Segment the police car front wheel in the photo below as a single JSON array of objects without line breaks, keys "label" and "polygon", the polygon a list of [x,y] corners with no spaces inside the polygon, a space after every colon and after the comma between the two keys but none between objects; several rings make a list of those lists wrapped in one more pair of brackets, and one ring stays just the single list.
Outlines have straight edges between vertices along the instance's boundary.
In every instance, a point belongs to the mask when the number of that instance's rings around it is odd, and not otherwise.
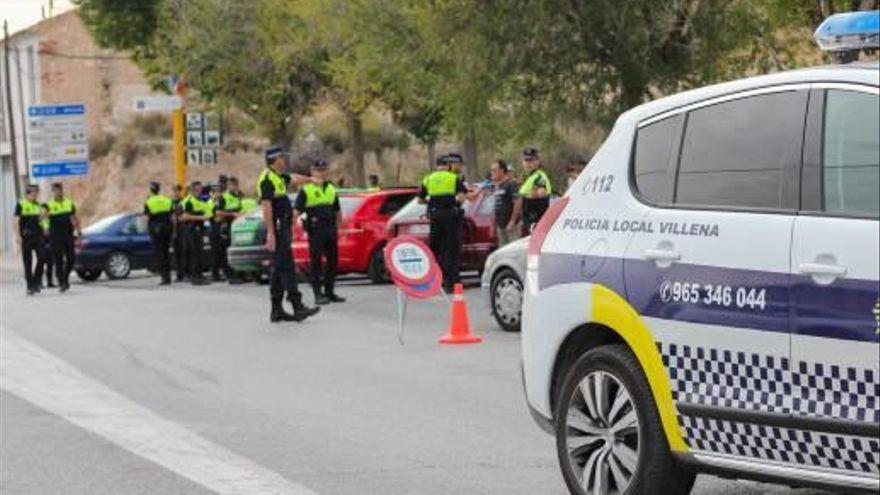
[{"label": "police car front wheel", "polygon": [[694,474],[679,467],[670,454],[650,389],[634,355],[623,345],[608,345],[593,349],[581,356],[565,375],[562,388],[558,395],[555,413],[557,454],[566,484],[573,495],[637,495],[658,493],[659,486],[668,495],[683,495],[689,493],[694,481]]}]

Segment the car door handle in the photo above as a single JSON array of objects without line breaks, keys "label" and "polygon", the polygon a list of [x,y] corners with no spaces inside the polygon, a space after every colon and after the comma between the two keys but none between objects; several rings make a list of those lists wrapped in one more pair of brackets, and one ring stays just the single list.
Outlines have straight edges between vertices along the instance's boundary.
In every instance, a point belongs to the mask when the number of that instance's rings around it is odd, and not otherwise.
[{"label": "car door handle", "polygon": [[803,263],[798,267],[801,273],[813,276],[840,277],[846,276],[847,268],[843,266],[819,263]]},{"label": "car door handle", "polygon": [[679,261],[681,258],[681,254],[678,252],[660,249],[649,249],[644,252],[644,257],[649,260],[658,261]]}]

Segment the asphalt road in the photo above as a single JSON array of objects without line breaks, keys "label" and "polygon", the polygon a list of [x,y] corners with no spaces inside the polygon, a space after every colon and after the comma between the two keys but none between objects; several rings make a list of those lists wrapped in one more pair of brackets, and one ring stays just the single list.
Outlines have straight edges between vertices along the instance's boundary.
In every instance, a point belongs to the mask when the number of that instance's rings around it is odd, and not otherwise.
[{"label": "asphalt road", "polygon": [[[476,288],[467,291],[472,323],[485,343],[466,347],[441,347],[435,342],[445,329],[448,312],[441,301],[410,304],[405,347],[396,338],[395,291],[389,286],[371,286],[364,280],[346,280],[340,290],[349,303],[325,307],[321,314],[303,324],[269,325],[266,286],[155,287],[156,279],[142,275],[123,281],[75,284],[67,295],[53,291],[26,298],[15,263],[6,262],[0,272],[0,349],[3,353],[0,400],[0,491],[4,494],[167,494],[236,493],[222,488],[236,481],[239,487],[282,486],[274,493],[363,494],[566,494],[556,463],[552,439],[536,427],[527,413],[519,381],[519,337],[496,330]],[[788,488],[702,477],[698,481],[694,494],[745,495],[793,493]],[[268,489],[239,488],[237,492],[271,493]]]}]

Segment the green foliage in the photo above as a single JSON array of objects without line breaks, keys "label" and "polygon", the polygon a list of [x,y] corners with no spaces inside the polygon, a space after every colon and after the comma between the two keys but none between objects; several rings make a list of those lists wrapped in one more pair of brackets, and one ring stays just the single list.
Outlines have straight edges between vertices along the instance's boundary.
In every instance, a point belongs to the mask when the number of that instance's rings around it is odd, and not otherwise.
[{"label": "green foliage", "polygon": [[[363,154],[408,145],[410,138],[430,149],[443,139],[460,139],[473,157],[477,146],[508,156],[527,143],[568,153],[573,149],[588,151],[621,112],[648,99],[713,82],[818,62],[810,33],[825,16],[844,10],[877,7],[877,1],[807,0],[277,0],[77,0],[82,18],[100,44],[132,51],[149,75],[181,74],[202,99],[220,109],[234,108],[248,116],[268,138],[289,144],[302,117],[311,112],[316,102],[332,102],[343,114],[331,128],[316,130],[321,141],[332,150],[353,149],[352,177],[359,183],[363,178]],[[388,110],[404,133],[370,121],[376,108]],[[567,129],[590,130],[589,144],[578,143]]]}]

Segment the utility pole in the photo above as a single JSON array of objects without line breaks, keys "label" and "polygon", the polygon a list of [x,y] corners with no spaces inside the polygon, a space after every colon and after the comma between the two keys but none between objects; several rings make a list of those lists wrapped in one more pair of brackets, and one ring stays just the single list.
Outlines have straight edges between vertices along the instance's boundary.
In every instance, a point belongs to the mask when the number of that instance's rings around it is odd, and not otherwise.
[{"label": "utility pole", "polygon": [[8,21],[4,21],[3,27],[4,33],[4,60],[5,70],[7,111],[5,112],[9,119],[9,133],[12,159],[14,190],[17,202],[21,197],[21,190],[17,149],[17,138],[15,128],[12,100],[10,66],[10,43],[8,27]]},{"label": "utility pole", "polygon": [[[22,125],[22,133],[25,137],[22,142],[23,146],[23,155],[28,161],[29,153],[26,126],[26,111],[24,103],[25,101],[23,89],[22,77],[23,71],[21,67],[21,51],[16,50],[15,57],[18,83],[17,85],[20,99],[20,103],[19,107]],[[25,166],[25,174],[26,182],[30,182],[30,172],[29,167]],[[34,102],[36,95],[32,94],[29,101]],[[32,77],[36,77],[36,75],[32,75]],[[33,88],[34,84],[30,87]]]}]

